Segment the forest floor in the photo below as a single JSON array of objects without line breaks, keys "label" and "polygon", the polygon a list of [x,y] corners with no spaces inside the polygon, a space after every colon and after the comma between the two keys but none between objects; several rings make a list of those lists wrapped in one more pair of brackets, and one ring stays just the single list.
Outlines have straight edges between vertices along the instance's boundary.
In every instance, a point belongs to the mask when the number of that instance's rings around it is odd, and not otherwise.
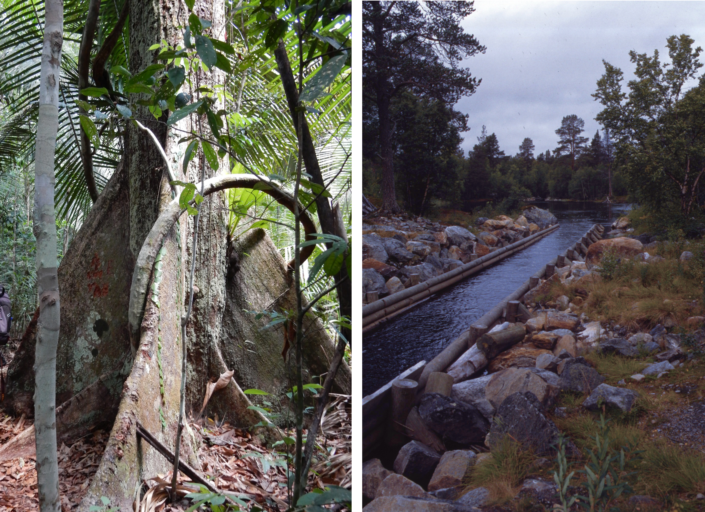
[{"label": "forest floor", "polygon": [[[201,465],[201,474],[222,492],[240,499],[245,503],[244,510],[261,509],[268,511],[287,510],[287,488],[288,475],[284,455],[262,446],[245,430],[207,418],[189,422],[200,446],[198,454]],[[317,457],[309,477],[309,490],[331,485],[350,488],[352,476],[351,396],[332,394],[327,413],[324,417],[319,438]],[[62,512],[66,512],[77,509],[98,467],[109,436],[109,431],[96,430],[68,445],[61,444],[58,457]],[[38,510],[37,477],[34,458],[19,458],[0,462],[0,512],[26,512]],[[190,500],[185,499],[175,505],[167,504],[166,483],[171,481],[171,472],[163,475],[156,475],[143,482],[143,497],[139,510],[146,512],[186,511],[192,504]],[[15,417],[5,412],[0,402],[0,446],[32,425],[32,421],[23,417]],[[9,363],[13,356],[12,345],[3,349],[2,354]],[[179,479],[180,483],[198,490],[187,478]],[[6,365],[0,371],[3,379],[7,370]]]}]

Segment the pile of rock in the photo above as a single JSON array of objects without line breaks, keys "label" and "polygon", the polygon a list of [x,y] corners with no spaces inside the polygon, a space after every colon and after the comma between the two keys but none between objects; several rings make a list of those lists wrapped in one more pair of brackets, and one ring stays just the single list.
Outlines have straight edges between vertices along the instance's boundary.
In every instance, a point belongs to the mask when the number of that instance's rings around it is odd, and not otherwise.
[{"label": "pile of rock", "polygon": [[363,297],[367,298],[367,293],[376,293],[378,298],[393,294],[442,274],[528,236],[557,222],[556,218],[550,212],[533,207],[528,209],[515,220],[504,215],[493,219],[480,218],[474,228],[477,234],[462,226],[447,226],[420,218],[412,221],[398,217],[369,219],[363,226]]}]

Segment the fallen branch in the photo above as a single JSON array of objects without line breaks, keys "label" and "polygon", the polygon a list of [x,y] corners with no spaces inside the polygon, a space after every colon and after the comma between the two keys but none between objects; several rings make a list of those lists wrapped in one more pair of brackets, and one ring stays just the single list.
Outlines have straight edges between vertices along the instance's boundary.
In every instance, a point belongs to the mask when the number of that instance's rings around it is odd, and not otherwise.
[{"label": "fallen branch", "polygon": [[[175,454],[159,441],[137,421],[136,427],[137,437],[143,439],[165,457],[170,464],[174,464]],[[197,471],[182,460],[179,460],[178,469],[193,481],[206,487],[210,492],[223,495],[232,505],[239,505],[228,496],[222,493],[214,486],[200,475]]]}]

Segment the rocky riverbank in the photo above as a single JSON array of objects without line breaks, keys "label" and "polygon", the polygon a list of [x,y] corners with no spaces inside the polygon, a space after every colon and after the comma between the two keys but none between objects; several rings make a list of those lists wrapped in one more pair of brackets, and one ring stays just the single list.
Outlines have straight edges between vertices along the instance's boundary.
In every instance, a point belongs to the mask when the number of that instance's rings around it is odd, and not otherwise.
[{"label": "rocky riverbank", "polygon": [[532,207],[525,210],[522,215],[514,219],[507,216],[500,216],[493,219],[479,218],[474,226],[448,226],[421,218],[411,219],[400,216],[367,218],[363,226],[363,301],[371,301],[393,294],[447,272],[526,237],[557,222],[556,217],[546,210]]},{"label": "rocky riverbank", "polygon": [[[705,424],[697,411],[705,411],[705,334],[701,294],[693,299],[692,281],[702,274],[701,262],[690,252],[658,244],[645,247],[639,240],[619,236],[592,243],[585,254],[568,263],[525,295],[520,322],[497,325],[434,381],[450,380],[450,385],[419,395],[406,420],[406,436],[392,464],[385,468],[379,459],[366,460],[363,470],[363,493],[368,502],[365,511],[408,510],[431,511],[510,510],[552,510],[559,500],[552,472],[559,470],[555,447],[562,433],[570,436],[564,446],[569,461],[579,470],[591,462],[587,451],[596,449],[595,435],[619,439],[609,453],[623,493],[610,503],[620,510],[665,510],[670,503],[688,503],[691,510],[705,510]],[[566,488],[566,496],[587,496],[585,476],[577,476]],[[630,443],[622,470],[616,465],[622,441]],[[613,434],[598,425],[601,413],[612,422]]]}]

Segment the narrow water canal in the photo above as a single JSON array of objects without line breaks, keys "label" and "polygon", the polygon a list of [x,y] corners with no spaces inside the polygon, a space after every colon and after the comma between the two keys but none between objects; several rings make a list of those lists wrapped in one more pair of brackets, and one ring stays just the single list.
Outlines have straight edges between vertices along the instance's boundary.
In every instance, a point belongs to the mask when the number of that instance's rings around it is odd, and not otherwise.
[{"label": "narrow water canal", "polygon": [[551,202],[536,205],[549,210],[557,217],[560,226],[558,230],[535,244],[487,269],[433,296],[363,337],[363,391],[366,396],[385,384],[406,369],[422,360],[430,361],[434,357],[479,318],[516,289],[550,260],[576,242],[595,223],[607,225],[628,211],[629,206],[591,203],[573,203]]}]

